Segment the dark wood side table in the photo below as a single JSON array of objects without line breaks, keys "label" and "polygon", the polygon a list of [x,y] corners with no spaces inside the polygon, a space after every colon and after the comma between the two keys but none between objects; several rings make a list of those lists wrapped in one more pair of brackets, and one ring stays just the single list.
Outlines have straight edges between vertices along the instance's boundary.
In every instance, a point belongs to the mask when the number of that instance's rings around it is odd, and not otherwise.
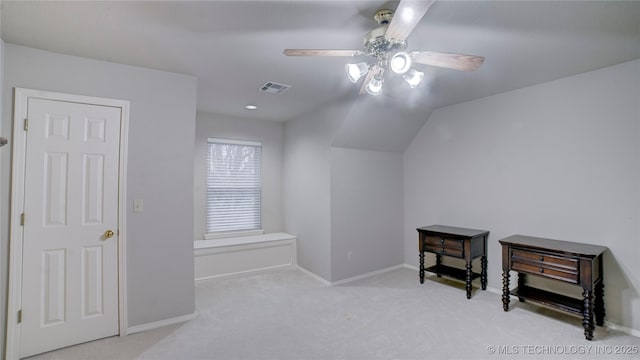
[{"label": "dark wood side table", "polygon": [[[482,290],[486,290],[487,282],[487,239],[490,231],[445,226],[439,225],[434,225],[430,226],[417,228],[419,235],[419,258],[420,266],[419,273],[420,283],[424,283],[424,270],[435,273],[439,277],[443,275],[466,281],[466,297],[470,300],[472,287],[471,283],[476,277],[481,277],[481,284]],[[441,264],[441,255],[464,259],[466,264],[464,270]],[[424,264],[424,260],[425,252],[435,253],[436,257],[436,265],[425,269]],[[481,274],[472,272],[472,260],[479,257],[481,258]]]},{"label": "dark wood side table", "polygon": [[[604,303],[603,264],[602,255],[608,248],[601,246],[518,235],[514,235],[499,241],[502,247],[503,290],[502,299],[504,311],[508,311],[510,295],[517,296],[520,301],[532,301],[570,313],[582,316],[583,320],[584,335],[587,340],[592,340],[594,328],[594,314],[596,325],[603,326],[605,311]],[[536,288],[527,285],[525,276],[529,274],[580,286],[583,290],[583,299],[578,299]],[[514,270],[518,272],[518,287],[512,290],[509,289],[509,270]]]}]

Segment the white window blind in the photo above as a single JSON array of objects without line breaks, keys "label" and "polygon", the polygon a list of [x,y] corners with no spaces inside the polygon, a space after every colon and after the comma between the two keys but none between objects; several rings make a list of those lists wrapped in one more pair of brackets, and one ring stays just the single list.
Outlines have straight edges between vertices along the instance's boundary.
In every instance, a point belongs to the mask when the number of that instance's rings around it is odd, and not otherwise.
[{"label": "white window blind", "polygon": [[261,143],[257,142],[242,141],[208,138],[207,173],[206,225],[208,234],[242,231],[261,230]]}]

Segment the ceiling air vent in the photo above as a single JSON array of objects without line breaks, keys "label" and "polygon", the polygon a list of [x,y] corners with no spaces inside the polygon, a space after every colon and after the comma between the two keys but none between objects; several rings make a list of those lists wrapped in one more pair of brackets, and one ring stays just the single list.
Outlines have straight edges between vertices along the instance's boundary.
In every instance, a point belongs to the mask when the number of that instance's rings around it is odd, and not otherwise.
[{"label": "ceiling air vent", "polygon": [[260,93],[261,92],[265,92],[274,94],[278,94],[278,95],[283,93],[291,87],[291,86],[273,82],[269,81],[270,82],[267,82],[259,88]]}]

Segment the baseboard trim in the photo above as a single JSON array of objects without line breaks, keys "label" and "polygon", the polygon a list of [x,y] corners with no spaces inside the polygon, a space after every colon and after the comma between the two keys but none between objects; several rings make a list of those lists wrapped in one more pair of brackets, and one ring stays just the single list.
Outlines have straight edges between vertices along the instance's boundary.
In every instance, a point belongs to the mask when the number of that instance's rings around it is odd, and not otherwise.
[{"label": "baseboard trim", "polygon": [[420,269],[418,267],[413,265],[404,263],[403,265],[402,263],[402,267],[412,270],[417,271]]},{"label": "baseboard trim", "polygon": [[399,269],[404,267],[404,264],[401,264],[377,270],[363,274],[336,281],[335,282],[331,282],[323,278],[307,269],[304,268],[299,265],[297,266],[299,270],[320,282],[327,286],[336,286],[363,279],[377,275]]},{"label": "baseboard trim", "polygon": [[129,335],[132,334],[162,327],[179,323],[186,322],[192,320],[196,317],[196,313],[195,313],[185,315],[171,318],[153,322],[139,325],[132,326],[127,328],[127,332]]},{"label": "baseboard trim", "polygon": [[404,267],[402,264],[401,265],[397,265],[377,270],[363,274],[336,281],[330,283],[330,286],[334,286],[341,285],[351,282],[367,278],[388,272],[399,269]]},{"label": "baseboard trim", "polygon": [[297,265],[298,270],[299,270],[307,275],[320,282],[327,286],[330,286],[331,284],[330,282],[316,274],[306,269],[299,265]]},{"label": "baseboard trim", "polygon": [[610,329],[622,332],[632,336],[639,337],[640,339],[640,330],[635,329],[631,328],[615,323],[606,320],[604,326]]}]

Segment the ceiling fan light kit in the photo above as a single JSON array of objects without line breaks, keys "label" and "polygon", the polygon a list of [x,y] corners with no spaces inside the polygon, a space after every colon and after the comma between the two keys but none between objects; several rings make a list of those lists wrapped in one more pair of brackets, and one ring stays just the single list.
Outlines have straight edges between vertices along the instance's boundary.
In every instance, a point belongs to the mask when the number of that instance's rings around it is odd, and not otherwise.
[{"label": "ceiling fan light kit", "polygon": [[369,65],[365,62],[361,62],[353,65],[352,63],[346,65],[345,67],[348,79],[355,84],[362,76],[366,75],[369,70]]},{"label": "ceiling fan light kit", "polygon": [[391,58],[390,63],[390,67],[393,72],[401,75],[407,73],[411,67],[412,61],[410,55],[403,51],[394,54]]},{"label": "ceiling fan light kit", "polygon": [[418,71],[414,69],[410,69],[408,72],[403,75],[403,79],[408,83],[411,88],[414,88],[420,84],[424,77],[424,73],[420,71]]},{"label": "ceiling fan light kit", "polygon": [[384,81],[383,77],[378,75],[375,75],[369,82],[366,87],[367,94],[368,93],[372,95],[378,95],[382,92],[382,88]]},{"label": "ceiling fan light kit", "polygon": [[482,56],[478,56],[429,51],[413,51],[409,53],[404,51],[407,47],[406,39],[434,2],[434,0],[421,1],[409,0],[401,0],[395,12],[386,8],[376,12],[374,19],[380,26],[365,35],[362,50],[298,49],[285,49],[284,54],[288,56],[372,56],[375,61],[372,65],[366,62],[350,63],[345,66],[348,79],[355,83],[366,74],[360,93],[366,92],[372,95],[381,94],[384,81],[383,75],[386,68],[390,69],[394,73],[402,76],[412,89],[417,87],[424,78],[424,73],[413,68],[414,63],[465,71],[474,71],[486,60]]}]

